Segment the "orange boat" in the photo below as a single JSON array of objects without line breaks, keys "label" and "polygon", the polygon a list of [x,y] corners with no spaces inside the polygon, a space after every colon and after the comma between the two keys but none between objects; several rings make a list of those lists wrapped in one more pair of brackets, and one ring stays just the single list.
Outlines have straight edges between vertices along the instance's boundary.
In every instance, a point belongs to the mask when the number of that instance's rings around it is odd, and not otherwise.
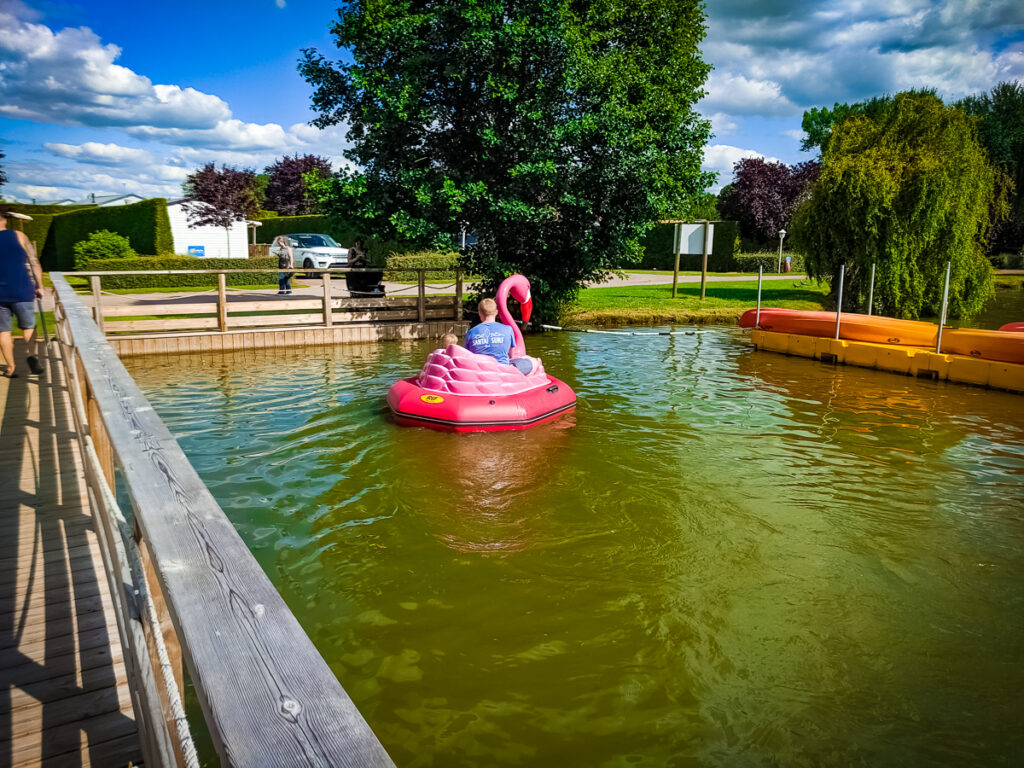
[{"label": "orange boat", "polygon": [[[932,323],[850,313],[841,313],[840,338],[845,340],[930,348],[934,350],[938,326]],[[988,360],[1024,364],[1024,324],[1014,323],[998,331],[977,329],[943,329],[941,353],[969,356]],[[835,336],[836,313],[827,312],[761,308],[759,326],[762,330],[827,338]],[[754,328],[757,311],[753,309],[744,313],[739,323],[743,328]],[[1021,326],[1021,331],[1010,330],[1010,326]]]},{"label": "orange boat", "polygon": [[[840,338],[855,341],[915,346],[935,346],[938,325],[932,323],[850,313],[841,313]],[[761,308],[759,326],[762,330],[822,337],[835,337],[836,312],[807,311],[771,308]],[[747,310],[739,321],[740,327],[751,328],[755,325],[756,310]]]},{"label": "orange boat", "polygon": [[988,360],[1020,364],[1024,364],[1024,330],[1018,332],[999,330],[965,329],[944,330],[942,338],[942,353],[962,355]]}]

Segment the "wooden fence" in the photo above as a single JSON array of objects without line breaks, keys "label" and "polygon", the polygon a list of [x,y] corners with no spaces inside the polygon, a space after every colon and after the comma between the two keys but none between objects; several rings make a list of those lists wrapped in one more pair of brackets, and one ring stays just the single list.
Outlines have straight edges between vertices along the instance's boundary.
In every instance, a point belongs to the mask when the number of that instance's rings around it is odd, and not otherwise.
[{"label": "wooden fence", "polygon": [[[271,294],[241,297],[227,290],[226,275],[252,273],[267,274],[267,270],[183,270],[76,272],[73,276],[90,278],[94,321],[102,334],[121,336],[146,333],[170,333],[201,330],[213,333],[256,328],[309,327],[327,328],[348,323],[424,322],[442,319],[462,320],[463,286],[461,270],[457,273],[453,286],[454,296],[427,297],[426,292],[427,274],[446,271],[438,268],[415,270],[418,274],[415,296],[405,297],[394,296],[345,298],[335,294],[332,288],[332,276],[349,273],[376,272],[381,270],[353,268],[320,270],[292,269],[278,271],[297,273],[316,273],[320,281],[318,295],[306,297],[281,297]],[[204,301],[201,294],[162,302],[117,304],[103,294],[103,278],[113,276],[146,275],[183,275],[188,274],[216,275],[216,295]]]},{"label": "wooden fence", "polygon": [[[205,721],[224,766],[392,766],[392,761],[163,424],[63,276],[53,272],[57,342],[61,345],[76,428],[83,452],[88,492],[112,597],[146,766],[198,766],[182,704],[182,662],[196,691]],[[130,519],[118,507],[116,488],[121,487],[133,505]]]}]

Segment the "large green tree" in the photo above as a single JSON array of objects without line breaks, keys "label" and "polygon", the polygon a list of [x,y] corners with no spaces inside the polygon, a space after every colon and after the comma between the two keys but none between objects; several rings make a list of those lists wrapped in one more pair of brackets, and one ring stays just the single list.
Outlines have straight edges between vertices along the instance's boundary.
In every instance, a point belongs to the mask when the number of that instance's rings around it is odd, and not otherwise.
[{"label": "large green tree", "polygon": [[995,86],[990,92],[968,97],[957,103],[958,107],[979,120],[978,128],[980,141],[995,164],[1003,170],[1014,185],[1011,194],[1011,215],[1007,220],[997,223],[989,242],[990,253],[1009,252],[1020,252],[1024,243],[1024,83],[1004,82]]},{"label": "large green tree", "polygon": [[470,266],[485,277],[481,289],[490,292],[504,275],[520,270],[531,278],[538,315],[550,317],[580,286],[641,255],[639,240],[661,214],[682,208],[714,180],[699,168],[711,126],[693,110],[709,70],[697,48],[706,28],[700,0],[441,0],[416,2],[353,0],[341,6],[331,34],[351,58],[335,63],[307,49],[299,70],[314,86],[315,125],[348,124],[351,147],[345,153],[363,172],[335,182],[336,200],[375,219],[378,235],[437,245],[450,243],[465,223],[479,242],[468,255]]},{"label": "large green tree", "polygon": [[821,175],[794,219],[794,242],[804,256],[809,273],[834,285],[841,265],[846,265],[844,308],[866,307],[872,262],[878,266],[874,294],[876,312],[899,317],[916,317],[939,312],[946,264],[951,261],[950,308],[952,316],[971,315],[979,310],[992,293],[992,270],[984,254],[984,242],[990,223],[990,209],[1005,212],[1006,204],[999,196],[998,173],[979,144],[976,123],[960,109],[944,106],[939,99],[927,93],[896,94],[888,108],[875,119],[856,115],[834,127],[821,159]]},{"label": "large green tree", "polygon": [[[848,119],[855,117],[865,117],[872,120],[878,120],[891,108],[894,96],[888,94],[876,96],[861,102],[849,103],[834,103],[832,108],[824,107],[812,108],[804,112],[801,125],[805,135],[801,143],[801,149],[805,151],[817,150],[822,153],[827,148],[833,129]],[[905,92],[910,95],[935,95],[935,89],[922,89]]]}]

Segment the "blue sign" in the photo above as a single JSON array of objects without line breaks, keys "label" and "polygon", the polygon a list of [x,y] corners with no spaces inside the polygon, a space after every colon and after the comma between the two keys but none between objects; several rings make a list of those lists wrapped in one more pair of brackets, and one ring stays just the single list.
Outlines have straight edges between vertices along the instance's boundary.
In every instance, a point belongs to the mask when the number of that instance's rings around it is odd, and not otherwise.
[{"label": "blue sign", "polygon": [[188,255],[201,258],[205,258],[205,246],[188,246],[187,251]]}]

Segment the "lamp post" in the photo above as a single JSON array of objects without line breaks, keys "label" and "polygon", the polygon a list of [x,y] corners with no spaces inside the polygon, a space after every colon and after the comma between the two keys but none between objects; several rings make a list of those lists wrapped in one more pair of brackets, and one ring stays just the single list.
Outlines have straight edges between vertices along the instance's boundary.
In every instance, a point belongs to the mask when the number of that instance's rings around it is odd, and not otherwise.
[{"label": "lamp post", "polygon": [[780,229],[778,233],[779,239],[780,241],[779,246],[778,265],[777,272],[781,274],[781,267],[783,246],[783,242],[786,235],[787,234],[785,229]]}]

